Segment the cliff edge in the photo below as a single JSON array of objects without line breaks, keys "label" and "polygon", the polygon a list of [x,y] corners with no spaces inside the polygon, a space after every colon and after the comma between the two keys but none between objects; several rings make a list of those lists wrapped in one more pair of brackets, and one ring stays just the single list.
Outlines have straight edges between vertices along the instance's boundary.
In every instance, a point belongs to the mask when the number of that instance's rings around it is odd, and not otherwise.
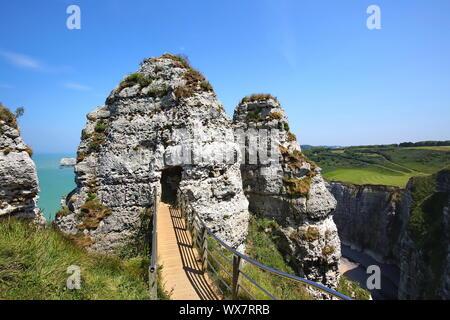
[{"label": "cliff edge", "polygon": [[0,103],[0,217],[11,217],[30,218],[39,223],[45,223],[45,219],[39,210],[36,206],[39,191],[38,184],[38,179],[34,162],[31,158],[32,152],[30,148],[24,142],[20,135],[19,129],[15,115]]}]

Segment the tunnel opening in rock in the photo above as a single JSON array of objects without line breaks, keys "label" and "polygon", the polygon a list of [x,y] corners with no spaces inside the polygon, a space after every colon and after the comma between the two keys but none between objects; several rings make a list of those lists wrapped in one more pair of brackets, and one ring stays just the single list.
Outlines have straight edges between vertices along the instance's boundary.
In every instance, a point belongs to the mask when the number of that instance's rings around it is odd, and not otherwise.
[{"label": "tunnel opening in rock", "polygon": [[178,166],[174,167],[171,167],[163,170],[161,177],[161,200],[165,203],[174,205],[176,201],[177,194],[177,190],[181,181],[182,177],[182,168]]}]

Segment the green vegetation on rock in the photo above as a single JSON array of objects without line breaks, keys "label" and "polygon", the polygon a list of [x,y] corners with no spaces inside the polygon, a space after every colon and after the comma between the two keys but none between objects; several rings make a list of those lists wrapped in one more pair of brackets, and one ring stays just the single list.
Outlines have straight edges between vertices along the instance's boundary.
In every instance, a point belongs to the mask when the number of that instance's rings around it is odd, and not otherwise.
[{"label": "green vegetation on rock", "polygon": [[242,103],[257,101],[262,101],[273,100],[277,102],[278,102],[278,99],[275,97],[269,94],[251,94],[251,95],[244,97],[241,102]]},{"label": "green vegetation on rock", "polygon": [[121,82],[119,89],[119,91],[127,87],[130,87],[139,84],[140,87],[145,87],[151,84],[152,80],[149,78],[137,73],[133,73],[135,74],[128,75],[125,79],[125,80]]},{"label": "green vegetation on rock", "polygon": [[1,103],[0,104],[0,120],[5,122],[8,126],[15,128],[17,128],[16,116],[7,108]]},{"label": "green vegetation on rock", "polygon": [[349,297],[356,300],[369,300],[371,297],[370,292],[360,287],[360,285],[356,282],[348,280],[345,276],[341,276],[339,280],[337,291]]},{"label": "green vegetation on rock", "polygon": [[431,284],[427,293],[431,298],[442,275],[446,263],[447,253],[444,217],[444,207],[448,205],[450,198],[450,192],[437,192],[436,187],[436,175],[421,177],[416,177],[412,179],[411,189],[412,203],[410,216],[408,222],[408,231],[411,238],[414,242],[415,247],[423,253],[430,266],[433,273],[433,279],[429,279]]},{"label": "green vegetation on rock", "polygon": [[83,217],[83,222],[78,227],[79,230],[82,231],[86,229],[89,230],[96,229],[104,218],[112,213],[110,209],[102,204],[97,200],[89,200],[92,198],[87,198],[90,199],[81,206],[80,213]]}]

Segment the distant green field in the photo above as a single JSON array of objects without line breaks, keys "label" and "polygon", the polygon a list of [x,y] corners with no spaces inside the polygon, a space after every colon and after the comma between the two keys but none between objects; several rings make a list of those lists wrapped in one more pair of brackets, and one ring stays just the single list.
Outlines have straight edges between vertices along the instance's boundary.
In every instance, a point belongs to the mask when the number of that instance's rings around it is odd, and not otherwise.
[{"label": "distant green field", "polygon": [[420,176],[434,173],[445,167],[450,166],[450,147],[445,146],[441,147],[412,147],[408,148],[400,147],[348,147],[340,149],[317,148],[305,151],[305,155],[315,162],[322,168],[324,177],[329,180],[346,182],[358,184],[375,184],[405,187],[409,179],[414,176]]},{"label": "distant green field", "polygon": [[450,151],[450,146],[431,146],[427,147],[408,147],[404,149],[420,149],[429,150],[446,151]]},{"label": "distant green field", "polygon": [[358,184],[368,184],[387,185],[391,186],[404,187],[412,176],[414,176],[413,174],[393,175],[384,174],[376,171],[371,168],[365,169],[339,169],[324,173],[325,178],[331,181],[340,181],[353,183]]}]

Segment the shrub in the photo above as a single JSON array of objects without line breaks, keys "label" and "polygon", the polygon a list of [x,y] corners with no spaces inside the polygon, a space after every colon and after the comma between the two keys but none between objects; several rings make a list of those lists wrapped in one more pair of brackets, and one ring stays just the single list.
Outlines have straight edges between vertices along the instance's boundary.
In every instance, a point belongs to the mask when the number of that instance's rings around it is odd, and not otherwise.
[{"label": "shrub", "polygon": [[241,103],[251,102],[256,101],[266,101],[271,99],[276,101],[277,103],[278,101],[279,100],[275,97],[269,94],[252,94],[252,95],[244,97],[241,101]]},{"label": "shrub", "polygon": [[331,245],[327,245],[323,247],[322,252],[323,255],[326,256],[333,254],[335,251],[335,247]]},{"label": "shrub", "polygon": [[172,60],[177,63],[180,67],[187,68],[191,68],[190,64],[189,59],[186,55],[181,54],[173,55],[169,53],[164,53],[161,58],[171,59]]},{"label": "shrub", "polygon": [[247,121],[254,121],[261,120],[262,118],[261,114],[262,110],[262,108],[258,106],[253,110],[249,110],[247,113],[246,117]]},{"label": "shrub", "polygon": [[358,283],[349,280],[344,276],[340,276],[337,291],[343,294],[356,300],[369,300],[371,296],[369,291],[362,289]]},{"label": "shrub", "polygon": [[98,120],[94,129],[95,132],[100,133],[104,133],[107,129],[108,128],[106,124],[105,124],[103,120],[99,120],[99,122]]},{"label": "shrub", "polygon": [[87,156],[88,155],[82,152],[77,152],[77,163],[78,163],[84,160]]},{"label": "shrub", "polygon": [[99,225],[102,220],[107,216],[109,216],[112,212],[110,209],[102,204],[97,200],[88,200],[81,206],[81,210],[80,214],[84,217],[82,224],[77,227],[81,231],[86,229],[89,230],[96,229]]},{"label": "shrub", "polygon": [[128,75],[125,81],[133,85],[138,84],[142,87],[145,87],[151,84],[152,80],[138,73]]},{"label": "shrub", "polygon": [[106,139],[104,132],[98,133],[100,132],[96,132],[92,135],[91,140],[88,144],[88,151],[89,153],[94,152],[99,152],[101,149],[101,145],[105,143]]},{"label": "shrub", "polygon": [[193,95],[193,91],[190,87],[186,86],[178,86],[174,91],[175,96],[178,101],[181,99],[188,98],[192,96]]},{"label": "shrub", "polygon": [[268,116],[270,120],[281,120],[283,117],[281,113],[279,112],[273,112],[268,115]]},{"label": "shrub", "polygon": [[138,73],[133,73],[135,74],[128,75],[121,83],[118,90],[120,91],[125,88],[128,87],[135,86],[133,85],[139,84],[140,88],[149,86],[152,82],[151,78],[147,77],[144,76]]},{"label": "shrub", "polygon": [[99,152],[101,149],[101,145],[98,143],[94,142],[90,142],[88,146],[89,153],[90,152]]},{"label": "shrub", "polygon": [[31,148],[28,146],[27,146],[25,150],[25,153],[26,151],[31,158],[33,156],[33,152]]},{"label": "shrub", "polygon": [[311,227],[309,226],[306,231],[306,232],[302,234],[302,237],[303,239],[311,242],[319,239],[320,234],[318,229],[315,227]]},{"label": "shrub", "polygon": [[17,118],[22,117],[25,111],[23,107],[18,107],[15,111],[15,117]]},{"label": "shrub", "polygon": [[56,217],[61,217],[66,216],[72,213],[65,205],[63,208],[56,212]]},{"label": "shrub", "polygon": [[1,103],[0,104],[0,120],[3,121],[9,126],[18,129],[17,122],[15,115],[7,108]]},{"label": "shrub", "polygon": [[82,131],[81,138],[82,140],[86,140],[90,138],[92,136],[86,132],[84,128]]},{"label": "shrub", "polygon": [[211,84],[207,81],[202,81],[200,87],[201,85],[201,88],[205,91],[212,91],[213,89]]},{"label": "shrub", "polygon": [[290,129],[289,125],[286,121],[286,123],[284,123],[283,127],[285,131],[288,131],[289,133]]},{"label": "shrub", "polygon": [[290,132],[288,132],[287,137],[289,142],[296,141],[297,139],[295,135],[296,134],[294,134]]},{"label": "shrub", "polygon": [[302,179],[293,179],[283,178],[283,182],[286,186],[287,191],[287,195],[292,198],[308,197],[309,195],[310,188],[311,184],[311,178],[309,177],[305,177]]},{"label": "shrub", "polygon": [[148,92],[147,95],[148,96],[156,98],[161,98],[168,94],[169,90],[169,89],[166,84],[163,84],[159,85],[150,87]]},{"label": "shrub", "polygon": [[95,200],[96,196],[97,197],[96,193],[90,192],[92,193],[89,193],[86,199],[86,203],[87,202]]},{"label": "shrub", "polygon": [[204,76],[198,71],[194,69],[190,68],[191,69],[188,69],[184,75],[184,79],[187,81],[187,85],[192,86],[196,86],[206,81]]}]

